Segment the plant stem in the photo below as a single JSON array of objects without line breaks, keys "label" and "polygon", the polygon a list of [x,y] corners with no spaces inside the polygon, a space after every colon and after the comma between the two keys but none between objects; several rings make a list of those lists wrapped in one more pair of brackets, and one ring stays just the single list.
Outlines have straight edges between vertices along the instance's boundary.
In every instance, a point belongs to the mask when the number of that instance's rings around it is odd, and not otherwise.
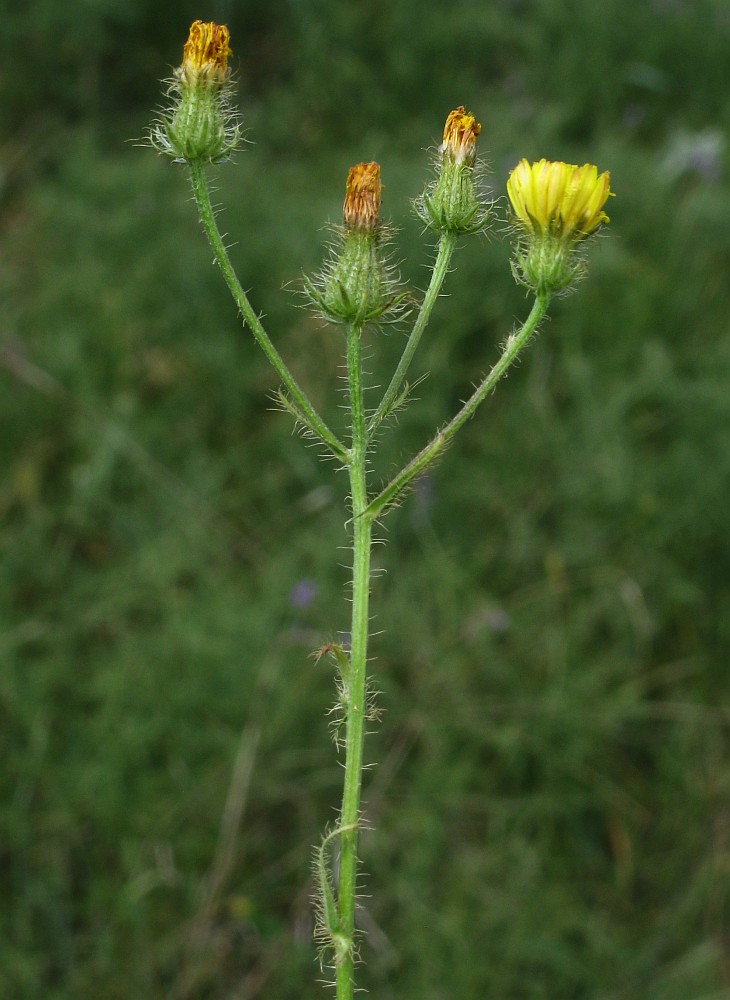
[{"label": "plant stem", "polygon": [[192,186],[202,225],[221,271],[245,322],[277,373],[301,413],[303,420],[337,458],[346,463],[348,459],[347,450],[319,415],[305,393],[298,384],[271,341],[239,281],[233,268],[215,218],[203,163],[198,160],[188,161]]},{"label": "plant stem", "polygon": [[432,309],[440,293],[456,243],[456,236],[451,233],[444,233],[440,237],[430,282],[402,356],[389,385],[376,411],[368,423],[367,429],[369,437],[388,414],[392,407],[404,382],[405,376],[419,343],[422,334],[429,320]]},{"label": "plant stem", "polygon": [[366,435],[362,380],[360,328],[350,325],[347,336],[347,367],[352,425],[352,437],[349,468],[353,523],[352,610],[349,677],[345,686],[346,732],[346,752],[343,796],[339,824],[341,828],[338,903],[341,932],[349,948],[337,956],[336,975],[336,1000],[352,1000],[354,989],[354,946],[358,829],[362,780],[364,727],[367,705],[366,675],[369,622],[370,563],[372,520],[363,514],[367,506],[366,455]]},{"label": "plant stem", "polygon": [[427,468],[447,446],[456,433],[472,415],[519,355],[536,330],[549,305],[550,295],[543,293],[537,295],[529,315],[522,327],[509,337],[500,358],[461,409],[434,437],[391,481],[369,504],[364,511],[364,519],[376,519],[388,506],[392,504],[407,485]]}]

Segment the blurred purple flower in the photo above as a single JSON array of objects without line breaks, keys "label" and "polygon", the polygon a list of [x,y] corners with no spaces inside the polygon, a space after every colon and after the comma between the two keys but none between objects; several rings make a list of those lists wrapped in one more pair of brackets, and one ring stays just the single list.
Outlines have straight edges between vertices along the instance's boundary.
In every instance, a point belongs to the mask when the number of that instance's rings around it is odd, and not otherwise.
[{"label": "blurred purple flower", "polygon": [[502,609],[498,608],[494,608],[489,610],[485,615],[485,624],[492,630],[496,632],[505,632],[511,627],[511,619],[508,613]]},{"label": "blurred purple flower", "polygon": [[663,171],[673,182],[685,176],[695,175],[707,183],[717,183],[722,177],[722,165],[727,143],[723,132],[716,128],[707,128],[695,132],[681,130],[673,134],[668,141],[662,164]]},{"label": "blurred purple flower", "polygon": [[469,616],[464,625],[464,635],[471,640],[486,630],[496,633],[506,633],[512,626],[512,619],[506,610],[490,602],[477,607]]},{"label": "blurred purple flower", "polygon": [[316,598],[317,594],[317,587],[315,582],[309,578],[303,578],[292,587],[289,594],[289,599],[290,603],[294,608],[302,610],[311,605]]}]

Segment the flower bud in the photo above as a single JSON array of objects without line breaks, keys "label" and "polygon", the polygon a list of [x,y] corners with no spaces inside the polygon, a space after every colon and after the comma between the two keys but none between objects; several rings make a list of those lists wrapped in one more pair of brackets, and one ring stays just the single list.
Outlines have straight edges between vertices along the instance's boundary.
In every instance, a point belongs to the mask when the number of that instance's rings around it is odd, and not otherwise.
[{"label": "flower bud", "polygon": [[507,190],[521,237],[513,265],[516,280],[536,292],[552,294],[566,289],[585,271],[585,264],[577,250],[580,243],[610,220],[602,208],[610,195],[610,175],[607,171],[599,175],[596,165],[586,164],[581,167],[561,162],[551,162],[544,159],[532,164],[523,158],[510,174]]},{"label": "flower bud", "polygon": [[483,230],[489,210],[479,196],[475,181],[475,169],[477,165],[476,142],[482,127],[473,116],[461,106],[449,113],[445,124],[443,140],[438,152],[438,177],[415,203],[416,212],[429,228],[440,233],[466,234]]},{"label": "flower bud", "polygon": [[357,164],[349,170],[343,212],[343,227],[338,232],[338,245],[333,249],[332,256],[316,284],[305,279],[305,287],[310,299],[320,310],[327,321],[361,326],[370,322],[392,322],[399,317],[404,295],[397,292],[397,281],[387,263],[384,253],[385,233],[379,216],[381,195],[380,166],[375,162]]},{"label": "flower bud", "polygon": [[349,170],[346,185],[346,195],[343,207],[343,223],[347,229],[377,232],[380,224],[379,216],[381,196],[380,165],[375,162],[357,164]]},{"label": "flower bud", "polygon": [[151,130],[150,140],[157,149],[179,161],[194,161],[219,162],[228,157],[240,141],[239,115],[231,106],[230,72],[227,61],[231,54],[229,30],[226,26],[197,20],[193,23],[183,50],[183,60],[168,83],[168,94],[172,102]]}]

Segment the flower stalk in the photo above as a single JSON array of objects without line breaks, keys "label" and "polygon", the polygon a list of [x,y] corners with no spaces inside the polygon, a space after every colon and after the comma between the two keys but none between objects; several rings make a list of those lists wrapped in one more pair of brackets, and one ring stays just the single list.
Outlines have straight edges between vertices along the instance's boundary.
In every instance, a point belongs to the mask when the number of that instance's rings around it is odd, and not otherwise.
[{"label": "flower stalk", "polygon": [[224,278],[246,324],[281,380],[289,395],[289,400],[296,418],[304,424],[328,449],[335,457],[346,464],[348,460],[348,451],[319,415],[304,391],[299,385],[273,344],[236,275],[216,221],[204,167],[200,161],[196,160],[189,164],[192,187],[202,226]]},{"label": "flower stalk", "polygon": [[522,327],[509,337],[500,358],[459,411],[432,439],[369,503],[364,513],[367,518],[379,518],[394,503],[413,480],[424,472],[443,452],[463,425],[467,422],[516,360],[537,330],[547,311],[550,300],[548,293],[537,294],[529,315]]},{"label": "flower stalk", "polygon": [[456,235],[447,231],[440,236],[435,260],[432,269],[430,281],[399,362],[388,386],[376,410],[367,423],[368,439],[373,435],[383,420],[391,414],[407,396],[408,388],[405,377],[418,347],[444,283],[456,244]]}]

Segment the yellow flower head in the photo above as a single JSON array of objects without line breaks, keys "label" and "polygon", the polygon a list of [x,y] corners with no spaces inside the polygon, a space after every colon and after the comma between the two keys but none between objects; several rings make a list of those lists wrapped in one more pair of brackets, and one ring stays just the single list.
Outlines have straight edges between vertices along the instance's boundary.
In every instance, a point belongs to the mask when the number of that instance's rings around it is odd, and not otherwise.
[{"label": "yellow flower head", "polygon": [[351,229],[370,230],[376,229],[379,223],[379,214],[381,195],[380,168],[378,162],[358,163],[349,170],[346,186],[346,195],[343,208],[343,218],[345,226]]},{"label": "yellow flower head", "polygon": [[507,184],[508,195],[516,216],[526,229],[536,235],[546,234],[569,240],[580,241],[610,219],[602,209],[610,194],[610,175],[608,171],[599,175],[595,165],[586,164],[581,167],[561,162],[552,162],[544,159],[532,164],[523,158],[510,174]]},{"label": "yellow flower head", "polygon": [[188,39],[184,46],[183,53],[182,72],[187,79],[208,78],[219,81],[224,81],[228,73],[227,58],[233,54],[229,44],[230,36],[227,26],[196,20],[190,27]]},{"label": "yellow flower head", "polygon": [[473,163],[476,155],[475,150],[476,142],[481,130],[481,126],[472,114],[465,112],[464,106],[459,106],[448,115],[445,125],[441,149],[442,153],[450,155],[455,161],[460,162],[467,160]]}]

